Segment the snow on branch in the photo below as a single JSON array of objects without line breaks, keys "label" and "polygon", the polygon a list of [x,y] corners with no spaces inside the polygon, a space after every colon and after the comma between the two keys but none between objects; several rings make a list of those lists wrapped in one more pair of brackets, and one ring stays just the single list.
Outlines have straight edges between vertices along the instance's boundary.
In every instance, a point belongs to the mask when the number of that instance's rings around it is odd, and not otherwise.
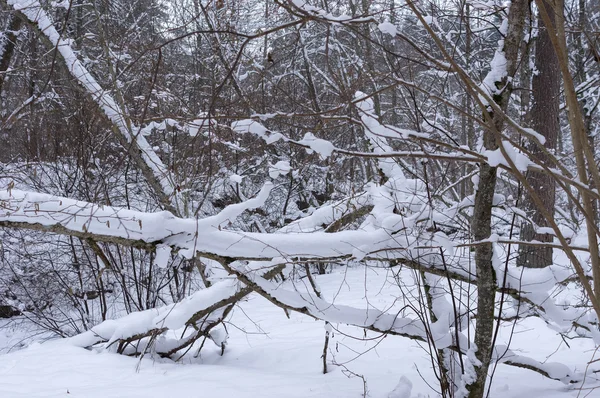
[{"label": "snow on branch", "polygon": [[[135,312],[116,320],[107,320],[87,331],[69,339],[67,343],[73,345],[87,348],[101,344],[106,348],[114,347],[114,343],[118,343],[117,349],[118,353],[141,354],[150,348],[163,357],[170,357],[179,351],[191,345],[201,336],[207,337],[223,349],[228,336],[226,331],[219,331],[215,332],[215,328],[224,321],[235,304],[253,291],[249,288],[242,286],[235,277],[229,277],[191,295],[180,302],[139,312]],[[262,272],[262,277],[268,280],[281,272],[286,264],[271,264],[268,270]],[[174,332],[182,329],[185,331],[176,337],[169,337],[168,331]],[[220,258],[221,265],[225,263],[224,259]],[[133,348],[127,346],[133,342]],[[140,344],[143,340],[146,344]],[[150,340],[153,336],[152,345]]]},{"label": "snow on branch", "polygon": [[330,303],[308,292],[302,293],[281,288],[279,284],[275,284],[252,272],[248,272],[247,267],[238,262],[230,264],[224,264],[225,269],[236,276],[253,290],[280,307],[302,313],[317,319],[323,320],[333,323],[341,323],[355,326],[374,331],[398,335],[422,341],[427,341],[427,336],[424,326],[420,320],[400,316],[400,314],[391,314],[382,312],[376,309],[362,309]]},{"label": "snow on branch", "polygon": [[352,24],[374,22],[375,20],[372,16],[358,17],[354,18],[348,15],[343,14],[339,15],[333,15],[332,13],[328,12],[321,8],[310,5],[307,0],[280,0],[279,3],[293,14],[312,19],[318,19],[329,23],[344,24]]},{"label": "snow on branch", "polygon": [[[242,134],[249,133],[262,139],[268,144],[273,144],[280,141],[303,147],[310,153],[316,152],[325,159],[334,153],[361,158],[391,159],[383,163],[393,168],[394,158],[429,159],[458,162],[486,163],[494,167],[498,167],[513,173],[515,172],[510,164],[509,160],[514,164],[517,172],[532,171],[549,174],[564,183],[586,191],[597,198],[599,193],[565,171],[554,168],[548,168],[534,162],[523,149],[509,140],[502,140],[502,149],[476,152],[464,146],[453,146],[433,139],[426,134],[411,130],[380,124],[366,105],[366,112],[361,110],[362,115],[361,120],[366,133],[371,135],[376,141],[372,152],[365,152],[348,150],[337,147],[327,140],[317,138],[311,133],[307,133],[302,140],[294,140],[279,132],[271,131],[256,120],[250,119],[245,119],[233,122],[230,127],[235,133]],[[383,138],[411,140],[415,142],[428,143],[450,149],[450,152],[428,151],[396,151],[381,142]],[[513,120],[507,118],[519,132],[532,138],[537,142],[542,142],[535,131],[531,129],[524,129]],[[359,93],[355,101],[358,105],[369,98]],[[502,153],[503,149],[507,156]]]},{"label": "snow on branch", "polygon": [[[154,337],[154,350],[168,356],[192,344],[200,335],[211,337],[210,331],[226,316],[232,305],[254,290],[278,305],[330,322],[343,323],[371,330],[390,333],[421,340],[428,338],[420,321],[382,312],[334,305],[311,295],[287,290],[268,281],[269,277],[257,275],[255,271],[239,265],[234,259],[266,259],[283,258],[282,263],[301,257],[316,258],[323,257],[350,258],[357,249],[372,253],[378,250],[382,258],[406,256],[415,244],[423,245],[423,241],[403,241],[381,228],[374,231],[360,231],[258,234],[224,230],[220,225],[248,208],[262,206],[271,188],[268,183],[254,199],[225,209],[222,214],[202,220],[178,218],[167,212],[149,213],[98,205],[50,195],[12,190],[0,190],[0,226],[28,226],[39,229],[117,243],[131,244],[141,248],[151,248],[160,243],[167,244],[191,255],[197,252],[217,260],[249,288],[241,288],[236,280],[226,279],[185,299],[182,303],[132,314],[121,320],[107,321],[73,340],[76,345],[88,346],[100,343],[119,343],[119,351],[129,342]],[[575,318],[582,323],[580,311],[560,309],[548,297],[548,285],[566,276],[557,274],[555,270],[528,270],[524,275],[508,277],[509,286],[519,287],[519,291],[512,292],[519,298],[539,304],[545,314],[544,318],[562,328],[571,327]],[[435,250],[430,250],[428,255],[417,262],[403,261],[405,266],[447,276],[472,283],[476,279],[451,266],[458,274],[448,274],[448,269],[436,268]],[[530,359],[506,355],[505,364],[531,368],[548,377],[562,380],[568,377],[558,373],[557,366],[549,369]],[[199,329],[179,338],[167,338],[165,332],[193,325]],[[451,343],[453,350],[468,346],[464,341],[457,344],[440,330],[435,340]],[[272,266],[266,270],[269,275],[282,270]],[[213,340],[223,342],[217,333]],[[431,266],[421,263],[426,258]],[[520,293],[521,289],[528,289],[529,293]],[[368,260],[377,260],[376,253]],[[549,281],[540,285],[540,279]],[[545,279],[539,272],[547,273]],[[393,252],[384,249],[395,248]]]},{"label": "snow on branch", "polygon": [[564,364],[556,362],[541,362],[529,357],[517,354],[504,345],[499,345],[494,348],[494,361],[508,365],[528,369],[554,380],[560,381],[566,384],[572,384],[584,382],[587,375],[598,373],[598,370],[590,367],[583,372],[575,372]]},{"label": "snow on branch", "polygon": [[[244,119],[231,123],[231,129],[238,134],[244,134],[248,133],[256,136],[262,139],[268,144],[273,144],[280,141],[304,147],[308,153],[318,153],[321,157],[326,158],[335,153],[351,156],[367,158],[412,158],[423,159],[427,158],[445,160],[460,161],[476,163],[486,162],[487,158],[479,154],[461,147],[453,148],[456,151],[447,153],[432,153],[420,151],[392,151],[394,150],[371,152],[364,152],[348,150],[337,147],[330,141],[324,139],[318,138],[312,133],[306,133],[302,140],[294,140],[279,132],[275,132],[268,129],[259,122],[252,119]],[[385,126],[385,130],[379,130],[378,134],[394,139],[401,139],[412,138],[416,139],[426,137],[426,134],[420,133],[413,130],[402,129],[394,127]]]},{"label": "snow on branch", "polygon": [[[276,258],[348,259],[354,256],[376,260],[400,259],[405,266],[436,274],[451,271],[451,277],[472,283],[477,279],[472,273],[452,264],[442,267],[437,254],[445,244],[438,235],[424,235],[419,238],[404,234],[394,234],[393,230],[398,224],[407,223],[409,219],[401,220],[401,215],[389,214],[378,229],[331,232],[316,231],[316,226],[342,219],[351,209],[371,206],[368,197],[362,195],[344,202],[335,203],[274,233],[253,233],[225,229],[228,221],[232,221],[245,210],[261,207],[266,200],[272,185],[267,183],[255,198],[226,207],[221,213],[205,219],[179,218],[168,212],[149,213],[109,206],[105,206],[46,194],[7,189],[0,190],[0,226],[22,228],[75,236],[98,241],[125,245],[153,251],[158,244],[165,244],[190,257],[198,252],[207,257],[214,256],[251,260],[269,260]],[[550,267],[545,269],[508,269],[507,287],[516,293],[523,290],[530,301],[544,307],[549,307],[547,292],[556,284],[569,279],[571,273],[556,267]],[[569,313],[563,310],[560,314],[563,327],[570,326],[581,312]],[[419,254],[419,262],[412,259],[416,249]],[[496,270],[502,276],[503,270]]]},{"label": "snow on branch", "polygon": [[[457,343],[449,324],[452,318],[448,317],[450,303],[440,302],[433,303],[436,310],[436,315],[441,315],[440,320],[434,324],[435,328],[428,333],[422,320],[403,317],[398,314],[385,313],[373,308],[363,309],[330,303],[309,292],[302,293],[282,288],[280,284],[276,284],[258,275],[248,267],[239,262],[234,262],[229,264],[223,263],[225,269],[236,276],[251,289],[279,307],[301,313],[317,319],[326,321],[330,323],[340,323],[350,325],[377,332],[396,335],[420,341],[428,341],[431,337],[435,339],[437,348],[445,348],[466,353],[469,346],[467,337],[461,332],[456,333],[459,339]],[[593,374],[599,371],[591,368],[584,372],[575,373],[567,366],[561,363],[541,362],[529,357],[516,354],[505,346],[499,345],[495,347],[493,361],[512,366],[530,369],[548,378],[560,381],[566,384],[578,383],[584,381],[586,374]]]},{"label": "snow on branch", "polygon": [[302,233],[315,232],[323,229],[324,224],[329,226],[324,230],[331,232],[337,232],[330,229],[335,229],[334,224],[345,217],[350,216],[361,209],[368,208],[367,214],[372,209],[370,196],[363,192],[355,196],[341,200],[322,206],[317,209],[310,215],[299,219],[283,227],[280,232],[293,233],[291,232]]},{"label": "snow on branch", "polygon": [[112,123],[115,129],[129,144],[133,144],[140,151],[141,159],[142,172],[145,168],[150,173],[144,173],[146,178],[155,179],[157,183],[153,188],[159,190],[158,194],[162,196],[163,205],[169,210],[174,211],[176,206],[169,205],[169,197],[176,195],[175,186],[164,164],[140,131],[137,133],[133,133],[133,126],[123,113],[124,111],[110,94],[104,89],[100,85],[83,64],[77,57],[68,40],[62,38],[54,26],[49,16],[37,0],[6,0],[8,5],[12,7],[35,26],[56,49],[63,59],[68,70],[71,74],[91,96]]},{"label": "snow on branch", "polygon": [[[149,332],[156,331],[164,332],[168,330],[178,330],[188,325],[196,313],[209,308],[215,304],[236,295],[240,289],[240,284],[234,277],[218,282],[206,289],[201,290],[187,297],[181,302],[165,306],[132,313],[116,320],[107,320],[85,332],[69,339],[69,344],[82,347],[89,347],[104,342],[110,345],[116,341],[132,339],[136,336],[147,336]],[[193,319],[194,325],[205,325],[217,323],[222,319],[225,306],[221,306],[202,317]],[[161,346],[156,347],[157,351],[167,350],[165,341]]]},{"label": "snow on branch", "polygon": [[256,198],[226,208],[218,215],[204,219],[180,218],[166,212],[148,213],[115,207],[101,205],[45,194],[8,189],[0,191],[0,226],[26,228],[75,236],[100,241],[127,245],[152,250],[157,244],[166,244],[176,249],[180,254],[190,258],[197,253],[247,259],[270,259],[276,257],[301,257],[314,258],[351,256],[357,253],[368,253],[372,251],[393,248],[404,250],[416,244],[416,239],[406,236],[395,236],[383,229],[375,231],[344,231],[335,233],[315,232],[310,234],[298,233],[261,233],[226,230],[224,222],[232,220],[244,210],[259,207],[264,203],[272,186],[267,183]]}]

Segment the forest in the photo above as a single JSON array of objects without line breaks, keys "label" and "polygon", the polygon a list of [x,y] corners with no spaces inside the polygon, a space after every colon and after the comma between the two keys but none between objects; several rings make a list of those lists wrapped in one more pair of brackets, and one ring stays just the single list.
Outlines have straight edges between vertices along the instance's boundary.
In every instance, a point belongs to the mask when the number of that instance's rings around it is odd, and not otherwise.
[{"label": "forest", "polygon": [[[600,97],[600,3],[583,0],[0,0],[0,397],[74,396],[85,397],[177,396],[217,387],[213,396],[318,397],[600,397],[600,145],[597,141]],[[132,372],[112,392],[107,389],[114,377],[76,393],[86,383],[54,386],[75,374],[111,372]],[[197,375],[219,373],[223,381],[215,387]]]}]

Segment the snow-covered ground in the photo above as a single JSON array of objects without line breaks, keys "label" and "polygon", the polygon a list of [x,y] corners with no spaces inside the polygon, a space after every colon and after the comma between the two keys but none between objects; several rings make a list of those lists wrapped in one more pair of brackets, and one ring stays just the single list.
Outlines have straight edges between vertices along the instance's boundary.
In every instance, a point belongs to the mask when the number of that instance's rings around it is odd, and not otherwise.
[{"label": "snow-covered ground", "polygon": [[[141,360],[105,352],[90,351],[70,345],[64,340],[31,343],[27,348],[7,351],[21,340],[22,332],[6,327],[0,329],[0,398],[75,397],[79,398],[208,396],[213,397],[360,397],[363,393],[363,376],[367,384],[368,396],[401,398],[420,397],[436,397],[437,393],[427,385],[436,383],[427,352],[414,341],[392,336],[364,341],[350,337],[364,337],[361,329],[339,326],[344,334],[335,331],[330,343],[329,373],[323,376],[321,358],[325,331],[323,323],[296,313],[289,320],[284,312],[257,295],[253,295],[236,310],[228,326],[230,339],[224,356],[220,356],[220,349],[207,342],[200,357],[181,363],[147,357]],[[381,309],[393,302],[398,290],[389,271],[352,269],[317,277],[323,293],[337,303],[364,306],[366,296],[372,305]],[[541,361],[560,361],[572,367],[583,367],[594,355],[592,342],[581,339],[567,341],[571,349],[538,319],[530,319],[516,325],[511,344],[512,349]],[[499,365],[494,378],[491,397],[585,397],[600,397],[600,390],[579,390],[548,379],[528,370]],[[508,325],[501,333],[498,343],[506,343],[511,329]],[[412,393],[406,395],[408,380],[412,383]],[[332,359],[343,366],[331,365]],[[369,333],[367,337],[376,338],[377,334]]]}]

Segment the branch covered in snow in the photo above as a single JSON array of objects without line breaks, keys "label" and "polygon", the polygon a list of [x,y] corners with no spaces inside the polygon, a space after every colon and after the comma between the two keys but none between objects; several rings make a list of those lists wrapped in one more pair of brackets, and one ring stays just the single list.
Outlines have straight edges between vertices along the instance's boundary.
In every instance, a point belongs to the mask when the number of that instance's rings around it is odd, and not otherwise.
[{"label": "branch covered in snow", "polygon": [[5,0],[8,5],[13,7],[23,20],[27,21],[38,30],[57,51],[62,58],[67,69],[98,105],[113,125],[115,132],[125,148],[130,148],[131,155],[149,183],[159,197],[163,207],[173,213],[178,215],[177,192],[172,177],[161,160],[140,130],[136,132],[134,127],[122,108],[118,103],[97,81],[78,58],[68,41],[62,38],[54,26],[49,16],[37,0]]},{"label": "branch covered in snow", "polygon": [[[381,159],[392,158],[399,158],[434,159],[458,161],[477,163],[486,162],[486,157],[463,147],[456,147],[454,152],[445,153],[441,153],[417,151],[395,151],[391,150],[387,151],[364,152],[348,150],[337,147],[330,141],[318,138],[313,133],[307,133],[302,140],[294,140],[279,132],[270,131],[259,122],[252,119],[243,119],[232,123],[231,128],[234,132],[241,134],[248,133],[257,136],[262,139],[268,144],[273,144],[281,140],[282,141],[305,148],[308,153],[318,153],[321,157],[326,158],[335,153],[356,157]],[[424,135],[413,130],[401,129],[395,127],[385,126],[385,137],[396,139],[416,139],[423,138]]]},{"label": "branch covered in snow", "polygon": [[[250,288],[241,286],[236,278],[227,278],[189,296],[180,302],[161,307],[133,313],[118,319],[105,321],[87,331],[69,339],[69,344],[82,347],[90,347],[101,344],[111,347],[114,343],[118,343],[117,349],[120,353],[141,354],[147,349],[147,345],[136,344],[131,346],[136,347],[132,353],[127,351],[129,344],[154,336],[161,336],[154,343],[152,349],[162,356],[169,357],[192,344],[201,336],[206,336],[220,346],[226,341],[226,334],[213,332],[214,328],[224,320],[235,305],[252,291]],[[271,279],[283,269],[285,265],[276,265],[262,275],[266,280]],[[175,331],[185,328],[189,331],[178,337],[168,336],[169,331]],[[224,259],[219,258],[220,262],[225,263]]]},{"label": "branch covered in snow", "polygon": [[295,233],[258,233],[229,230],[225,229],[229,221],[233,221],[243,210],[260,207],[266,198],[270,187],[267,183],[257,198],[226,208],[218,215],[204,219],[185,219],[176,217],[168,212],[148,213],[108,206],[104,206],[51,195],[9,189],[0,191],[0,226],[19,227],[64,234],[147,249],[162,243],[179,250],[179,254],[190,258],[198,252],[205,256],[215,255],[248,259],[270,259],[276,257],[306,257],[310,258],[339,257],[365,253],[386,248],[409,249],[415,242],[414,238],[392,235],[385,228],[378,231],[345,231],[334,233],[316,232],[311,234]]},{"label": "branch covered in snow", "polygon": [[340,14],[342,15],[333,15],[332,13],[328,12],[321,8],[310,5],[307,0],[275,0],[283,7],[284,7],[293,14],[308,19],[317,19],[329,23],[345,25],[375,22],[377,21],[371,16],[359,17],[352,17],[348,15]]},{"label": "branch covered in snow", "polygon": [[278,306],[332,323],[341,323],[383,333],[398,335],[422,341],[427,341],[425,330],[420,320],[403,317],[398,314],[388,314],[375,309],[361,309],[330,303],[310,293],[302,293],[285,289],[246,269],[238,263],[224,264],[224,268],[256,292]]}]

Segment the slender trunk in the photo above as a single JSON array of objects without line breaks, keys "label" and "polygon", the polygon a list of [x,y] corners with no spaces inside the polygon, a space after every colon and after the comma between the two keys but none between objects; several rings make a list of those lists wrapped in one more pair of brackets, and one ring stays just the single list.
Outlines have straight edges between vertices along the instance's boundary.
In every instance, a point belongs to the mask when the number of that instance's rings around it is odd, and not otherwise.
[{"label": "slender trunk", "polygon": [[[485,396],[485,386],[493,349],[492,345],[493,339],[496,277],[493,265],[493,243],[488,243],[475,246],[475,263],[476,267],[478,296],[477,301],[477,320],[474,341],[477,349],[476,356],[480,363],[476,368],[476,381],[468,386],[469,398],[481,398]],[[506,75],[494,82],[497,91],[493,97],[504,113],[506,112],[512,91],[511,79],[517,71],[519,50],[523,35],[524,18],[527,5],[522,1],[516,1],[511,4],[508,19],[508,30],[501,50],[506,60]],[[489,238],[491,234],[492,208],[497,178],[497,168],[485,163],[481,165],[474,203],[473,216],[471,224],[472,233],[474,241],[481,241]],[[492,127],[484,132],[483,142],[486,149],[493,150],[498,148],[496,135],[503,130],[504,120],[503,115],[497,114],[490,111],[485,117],[492,122]]]},{"label": "slender trunk", "polygon": [[[465,57],[467,69],[471,64],[472,42],[472,33],[470,16],[471,14],[469,3],[465,3],[464,10],[463,19],[465,26]],[[463,144],[468,146],[469,148],[473,148],[476,140],[473,118],[466,115],[463,115],[461,123],[463,130]],[[460,185],[460,197],[463,198],[473,193],[473,185],[470,179],[464,178]],[[463,109],[468,111],[473,109],[473,102],[471,96],[465,96],[463,102]],[[467,175],[473,171],[473,167],[466,163],[464,163],[460,166],[462,170],[461,176]]]}]

